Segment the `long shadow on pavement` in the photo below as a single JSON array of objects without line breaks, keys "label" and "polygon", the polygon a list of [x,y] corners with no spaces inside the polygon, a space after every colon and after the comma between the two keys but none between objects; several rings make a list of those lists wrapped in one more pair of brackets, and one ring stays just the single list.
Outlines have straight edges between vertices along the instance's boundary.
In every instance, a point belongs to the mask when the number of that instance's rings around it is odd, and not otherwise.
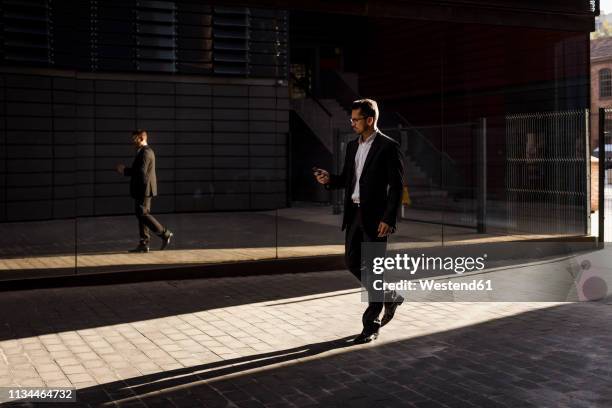
[{"label": "long shadow on pavement", "polygon": [[319,272],[314,275],[304,274],[263,275],[249,280],[248,286],[243,284],[241,278],[228,278],[179,281],[165,281],[107,286],[96,286],[40,289],[10,292],[3,292],[0,297],[0,340],[17,339],[52,333],[57,333],[153,319],[246,304],[322,294],[351,289],[358,290],[359,284],[350,273]]},{"label": "long shadow on pavement", "polygon": [[[52,288],[5,292],[0,297],[0,340],[25,338],[50,333],[56,333],[133,322],[246,304],[330,293],[350,289],[359,289],[359,284],[350,273],[317,272],[312,274],[290,274],[258,275],[246,285],[237,277],[191,280],[162,281],[106,286],[90,286],[67,288]],[[508,286],[511,297],[498,296],[488,300],[509,301],[515,300],[560,301],[574,300],[567,296],[574,289],[575,277],[566,272],[557,273],[554,264],[547,274],[541,273],[535,268],[525,268],[522,275],[510,269],[498,273],[518,285]],[[493,266],[510,265],[540,258],[548,251],[572,254],[574,250],[584,248],[575,244],[544,245],[528,244],[509,246],[503,243],[489,243],[468,248],[470,252],[462,247],[450,248],[431,248],[432,254],[440,253],[445,256],[464,256],[471,253],[489,253],[489,261]],[[512,290],[524,290],[525,286],[534,291],[540,290],[546,296],[526,298],[512,298]],[[447,271],[424,271],[419,277],[446,275]],[[579,262],[572,258],[558,267],[569,267]],[[604,256],[606,251],[597,251],[588,256]],[[437,300],[450,300],[443,297]],[[436,299],[422,298],[427,301]]]},{"label": "long shadow on pavement", "polygon": [[[610,368],[612,328],[609,324],[612,312],[609,306],[598,304],[568,304],[528,312],[475,325],[419,337],[400,338],[396,341],[356,347],[328,355],[322,353],[347,346],[344,339],[158,373],[88,388],[77,392],[80,403],[65,406],[99,406],[106,402],[128,407],[296,407],[311,406],[334,407],[480,407],[487,408],[506,407],[612,407],[612,390],[610,386]],[[398,331],[401,322],[395,321],[383,330],[383,338]],[[410,326],[402,330],[409,335]]]}]

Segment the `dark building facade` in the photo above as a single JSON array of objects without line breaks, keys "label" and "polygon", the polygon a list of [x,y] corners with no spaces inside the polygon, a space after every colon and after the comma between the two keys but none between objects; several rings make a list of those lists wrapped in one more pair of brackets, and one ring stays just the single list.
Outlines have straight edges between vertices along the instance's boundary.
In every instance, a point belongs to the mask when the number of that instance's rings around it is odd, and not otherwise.
[{"label": "dark building facade", "polygon": [[[299,62],[309,88],[335,120],[335,105],[348,109],[352,99],[361,96],[375,97],[382,106],[381,128],[401,142],[407,158],[407,184],[413,195],[413,209],[438,211],[434,221],[445,222],[439,212],[446,212],[450,218],[465,218],[461,225],[476,226],[478,206],[488,207],[491,221],[507,231],[587,231],[587,195],[586,139],[588,135],[589,83],[589,35],[598,6],[592,2],[482,2],[452,2],[446,5],[381,2],[348,5],[340,12],[341,5],[329,5],[337,14],[324,14],[311,12],[291,13],[290,36],[292,68]],[[310,136],[312,149],[320,152],[327,143]],[[302,118],[312,130],[325,114],[311,120],[306,112]],[[291,120],[292,140],[299,133],[309,135]],[[309,175],[304,171],[301,179],[294,175],[300,171],[293,167],[293,180],[305,184]],[[305,195],[316,198],[317,189]],[[317,21],[317,31],[308,29]],[[303,150],[304,142],[292,151]],[[326,164],[335,162],[332,153]],[[478,151],[484,136],[484,148]]]},{"label": "dark building facade", "polygon": [[113,172],[114,163],[131,161],[130,132],[138,128],[146,129],[157,154],[160,197],[156,201],[157,212],[169,212],[277,208],[286,204],[286,143],[289,113],[287,86],[287,11],[159,1],[6,1],[2,0],[2,71],[0,78],[2,117],[2,179],[0,220],[7,221],[65,218],[130,213],[131,207],[124,180]]},{"label": "dark building facade", "polygon": [[[583,111],[589,108],[589,37],[598,7],[596,1],[545,1],[405,2],[318,2],[232,1],[207,4],[185,1],[38,0],[2,1],[2,73],[0,77],[1,137],[0,221],[37,220],[130,213],[125,181],[113,174],[113,164],[130,159],[129,132],[135,128],[147,129],[157,153],[161,197],[155,203],[158,212],[176,212],[277,209],[295,200],[327,201],[308,174],[311,165],[333,166],[337,156],[332,137],[345,131],[350,100],[360,96],[375,97],[382,105],[381,128],[400,129],[393,137],[422,141],[418,151],[405,149],[422,184],[410,186],[459,199],[475,200],[479,188],[488,195],[484,199],[503,203],[508,200],[508,116],[538,112]],[[483,191],[477,179],[474,128],[486,118],[487,177]],[[575,174],[576,168],[565,168],[566,174]]]}]

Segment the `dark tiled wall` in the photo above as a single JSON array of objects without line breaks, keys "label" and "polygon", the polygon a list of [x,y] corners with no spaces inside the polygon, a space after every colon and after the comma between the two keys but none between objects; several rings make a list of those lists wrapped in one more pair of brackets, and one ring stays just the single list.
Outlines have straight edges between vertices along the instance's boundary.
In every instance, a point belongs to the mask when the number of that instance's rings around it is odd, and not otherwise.
[{"label": "dark tiled wall", "polygon": [[120,176],[114,170],[115,164],[123,162],[129,165],[134,154],[129,133],[136,128],[146,129],[156,154],[159,196],[154,203],[155,212],[174,212],[268,209],[283,207],[286,201],[286,144],[288,128],[288,89],[273,80],[219,79],[212,82],[191,79],[170,81],[165,77],[149,77],[145,80],[133,77],[107,75],[102,79],[92,75],[67,76],[2,74],[0,80],[1,138],[0,149],[0,219],[4,221],[33,220],[132,213],[132,203],[128,196],[128,179]]}]

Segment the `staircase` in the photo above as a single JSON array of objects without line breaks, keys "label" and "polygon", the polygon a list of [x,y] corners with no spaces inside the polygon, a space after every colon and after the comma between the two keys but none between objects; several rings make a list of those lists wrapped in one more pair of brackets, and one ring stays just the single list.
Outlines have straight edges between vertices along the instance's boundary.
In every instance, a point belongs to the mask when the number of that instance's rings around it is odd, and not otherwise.
[{"label": "staircase", "polygon": [[310,98],[305,98],[301,99],[295,99],[291,100],[291,108],[311,130],[317,137],[330,153],[333,152],[333,130],[331,117],[329,112],[328,112],[316,101]]},{"label": "staircase", "polygon": [[[352,129],[348,120],[349,114],[335,99],[328,98],[317,100],[310,98],[291,100],[291,107],[294,111],[311,130],[330,153],[333,155],[333,135],[337,131],[341,134],[352,134]],[[406,182],[409,188],[413,208],[450,207],[447,202],[448,192],[435,187],[435,182],[423,170],[417,163],[415,159],[407,155],[405,159],[405,173]]]},{"label": "staircase", "polygon": [[337,100],[333,99],[322,99],[320,100],[324,107],[332,114],[332,126],[334,129],[338,129],[340,133],[352,133],[352,128],[349,121],[350,116],[350,112],[344,109]]},{"label": "staircase", "polygon": [[[457,206],[455,199],[448,191],[439,188],[442,170],[447,176],[454,173],[450,171],[454,165],[452,158],[436,149],[425,137],[404,118],[396,113],[384,115],[386,121],[378,123],[383,132],[400,141],[402,133],[408,137],[403,139],[408,143],[402,146],[405,156],[405,179],[408,187],[413,208],[433,210],[444,209],[449,210]],[[310,129],[330,154],[335,158],[334,145],[334,134],[351,135],[352,129],[349,121],[350,113],[350,104],[359,97],[349,85],[345,83],[339,72],[325,76],[324,87],[327,91],[327,95],[337,95],[337,99],[332,97],[317,98],[304,88],[305,98],[291,99],[291,108]],[[300,85],[299,79],[292,77],[295,82]]]},{"label": "staircase", "polygon": [[448,192],[435,186],[432,180],[417,164],[411,156],[405,155],[404,162],[405,169],[404,173],[405,177],[405,181],[408,187],[411,201],[412,208],[427,209],[438,209],[441,205],[445,207],[448,205],[444,204],[449,197]]},{"label": "staircase", "polygon": [[326,148],[329,152],[333,154],[333,136],[336,129],[341,133],[348,133],[352,131],[350,126],[347,113],[338,102],[333,99],[324,99],[304,98],[302,99],[295,99],[291,100],[291,107],[294,111],[312,131]]}]

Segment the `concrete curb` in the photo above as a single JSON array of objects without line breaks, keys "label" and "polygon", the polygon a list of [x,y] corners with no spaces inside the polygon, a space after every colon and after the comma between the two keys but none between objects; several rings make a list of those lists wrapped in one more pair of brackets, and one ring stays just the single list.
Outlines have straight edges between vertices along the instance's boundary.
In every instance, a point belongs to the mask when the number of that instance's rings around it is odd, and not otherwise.
[{"label": "concrete curb", "polygon": [[297,273],[345,269],[343,255],[325,255],[323,256],[302,257],[223,263],[185,266],[146,270],[104,272],[63,276],[0,281],[0,291],[27,290],[31,289],[61,287],[102,285],[108,285],[149,281],[177,280],[265,275],[284,273]]},{"label": "concrete curb", "polygon": [[[153,281],[176,280],[231,277],[324,271],[345,269],[344,255],[335,254],[304,257],[297,257],[274,259],[181,266],[173,266],[162,268],[146,270],[96,272],[61,276],[30,278],[0,281],[0,291],[10,291],[46,288],[120,284]],[[518,242],[549,242],[587,244],[597,245],[597,237],[587,236],[576,236],[572,237],[543,238],[536,238],[532,240],[507,241],[507,243]],[[449,246],[449,248],[466,245],[476,245],[482,243],[473,243],[461,242]]]}]

